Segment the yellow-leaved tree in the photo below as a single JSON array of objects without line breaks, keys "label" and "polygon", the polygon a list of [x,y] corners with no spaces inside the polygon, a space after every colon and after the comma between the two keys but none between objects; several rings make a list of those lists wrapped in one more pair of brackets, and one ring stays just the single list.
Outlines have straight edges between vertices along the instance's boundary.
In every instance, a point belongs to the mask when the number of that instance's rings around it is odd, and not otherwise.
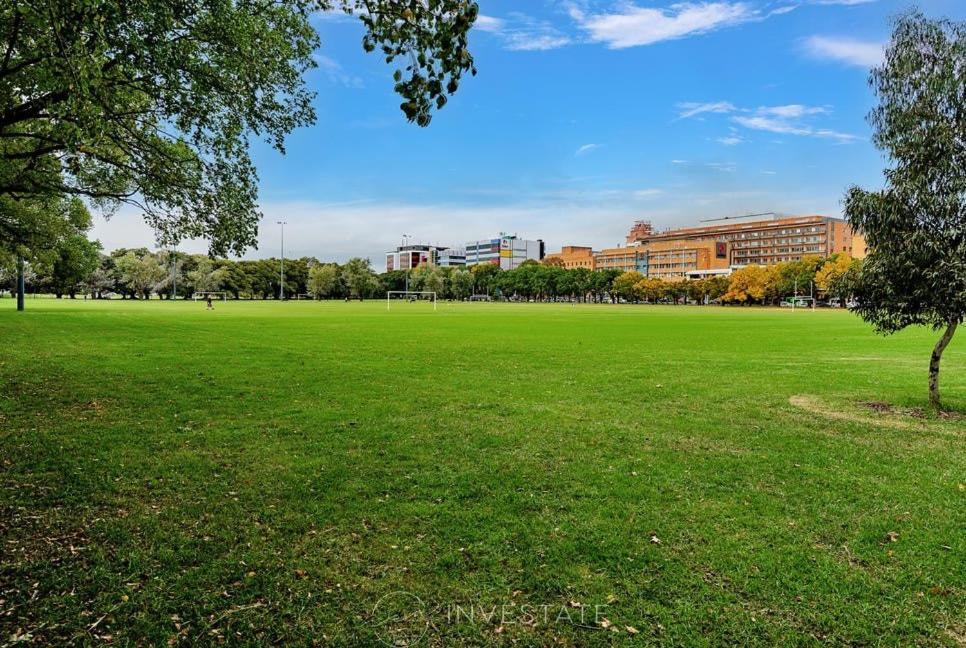
[{"label": "yellow-leaved tree", "polygon": [[723,301],[741,303],[761,303],[765,298],[769,282],[769,271],[764,267],[757,265],[750,265],[737,270],[732,274],[728,290],[722,298]]}]

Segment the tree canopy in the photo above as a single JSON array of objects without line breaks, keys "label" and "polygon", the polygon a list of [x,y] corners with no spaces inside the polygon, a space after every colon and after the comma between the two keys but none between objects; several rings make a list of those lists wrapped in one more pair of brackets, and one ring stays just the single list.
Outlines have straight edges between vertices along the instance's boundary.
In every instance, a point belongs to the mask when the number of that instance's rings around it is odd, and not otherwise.
[{"label": "tree canopy", "polygon": [[257,205],[257,174],[249,155],[249,139],[259,137],[281,152],[291,130],[314,122],[313,95],[304,85],[304,73],[315,65],[313,54],[320,41],[309,20],[316,12],[343,11],[357,15],[366,29],[362,44],[367,51],[378,50],[388,63],[401,62],[393,77],[404,115],[422,127],[458,88],[463,73],[475,71],[466,38],[479,10],[473,0],[400,1],[396,0],[106,0],[95,2],[52,0],[41,3],[11,0],[0,7],[0,197],[22,199],[67,195],[86,196],[108,212],[125,202],[140,207],[163,245],[198,236],[209,239],[212,254],[240,253],[254,244],[260,215]]},{"label": "tree canopy", "polygon": [[857,312],[881,332],[890,333],[914,324],[945,330],[932,354],[929,373],[930,401],[937,409],[940,405],[938,382],[940,357],[966,314],[966,110],[966,25],[943,20],[931,20],[914,11],[898,18],[883,64],[872,71],[869,81],[880,102],[870,115],[876,146],[884,152],[889,162],[882,191],[870,191],[854,186],[848,190],[845,206],[847,220],[866,237],[869,251],[856,288]]}]

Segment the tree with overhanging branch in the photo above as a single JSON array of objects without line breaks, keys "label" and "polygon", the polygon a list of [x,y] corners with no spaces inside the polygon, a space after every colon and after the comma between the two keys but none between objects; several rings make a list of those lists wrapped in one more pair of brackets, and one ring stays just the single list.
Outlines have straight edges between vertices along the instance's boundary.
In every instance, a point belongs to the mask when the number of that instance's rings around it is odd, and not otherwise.
[{"label": "tree with overhanging branch", "polygon": [[393,78],[405,117],[422,127],[457,89],[464,72],[476,73],[466,39],[479,11],[473,0],[42,0],[9,0],[0,6],[0,196],[21,201],[56,195],[83,196],[108,214],[124,203],[138,207],[157,233],[159,245],[170,245],[186,238],[208,238],[212,254],[240,253],[255,244],[258,222],[257,175],[249,154],[249,141],[256,136],[283,153],[286,136],[295,128],[314,123],[313,93],[305,87],[304,74],[315,65],[313,53],[321,43],[309,20],[315,13],[340,11],[357,16],[365,28],[362,44],[366,51],[378,51],[388,63],[399,62]]},{"label": "tree with overhanging branch", "polygon": [[936,410],[941,408],[939,380],[941,358],[966,314],[966,24],[932,19],[913,11],[898,18],[883,64],[871,71],[870,82],[880,101],[869,117],[874,129],[874,142],[886,155],[890,163],[885,172],[885,188],[870,192],[854,186],[849,189],[845,201],[845,215],[852,226],[865,236],[869,249],[854,293],[859,303],[855,310],[881,332],[888,334],[913,325],[927,325],[942,333],[931,354],[928,376],[929,401]]}]

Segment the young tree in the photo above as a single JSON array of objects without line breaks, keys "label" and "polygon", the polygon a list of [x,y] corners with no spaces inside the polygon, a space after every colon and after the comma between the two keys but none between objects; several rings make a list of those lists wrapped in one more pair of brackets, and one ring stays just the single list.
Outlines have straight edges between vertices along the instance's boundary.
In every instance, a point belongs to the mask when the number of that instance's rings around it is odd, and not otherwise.
[{"label": "young tree", "polygon": [[705,280],[707,291],[707,298],[712,301],[720,300],[728,290],[730,281],[729,276],[717,276],[711,277]]},{"label": "young tree", "polygon": [[766,296],[769,278],[769,273],[766,268],[758,265],[750,265],[738,269],[731,275],[728,290],[722,297],[722,301],[742,303],[742,304],[763,302]]},{"label": "young tree", "polygon": [[338,267],[334,264],[315,264],[309,269],[308,280],[308,292],[312,294],[315,299],[321,299],[331,296],[335,291],[338,281]]},{"label": "young tree", "polygon": [[613,282],[613,292],[621,298],[627,301],[637,301],[641,298],[641,294],[638,285],[645,278],[638,271],[627,271],[618,276]]},{"label": "young tree", "polygon": [[94,299],[101,299],[106,292],[113,290],[114,286],[114,279],[111,275],[110,271],[104,267],[102,259],[100,264],[88,277],[86,283],[86,288],[90,296]]},{"label": "young tree", "polygon": [[352,258],[343,267],[343,277],[350,292],[350,296],[358,299],[362,301],[373,292],[375,284],[374,280],[378,281],[372,270],[370,260],[361,258]]},{"label": "young tree", "polygon": [[191,287],[193,292],[210,292],[219,291],[228,275],[227,269],[223,267],[216,268],[212,260],[206,257],[199,257],[197,261],[195,269],[187,273],[187,280]]},{"label": "young tree", "polygon": [[587,294],[592,291],[594,286],[593,279],[593,272],[587,268],[577,268],[567,271],[570,276],[570,284],[579,301],[583,302],[586,301]]},{"label": "young tree", "polygon": [[155,286],[163,277],[165,273],[165,269],[161,267],[154,255],[146,253],[139,257],[134,251],[130,251],[118,258],[116,264],[117,270],[123,283],[127,285],[135,297],[140,294],[144,299],[148,299]]},{"label": "young tree", "polygon": [[912,325],[927,325],[943,331],[931,354],[928,375],[929,402],[936,409],[941,408],[939,377],[941,357],[966,314],[966,113],[963,108],[966,91],[966,24],[928,19],[915,11],[898,18],[883,64],[872,71],[869,81],[880,102],[869,117],[874,130],[873,142],[888,156],[885,189],[870,192],[853,185],[846,193],[845,214],[851,225],[866,237],[869,249],[856,290],[857,312],[885,335]]},{"label": "young tree", "polygon": [[853,294],[861,266],[861,261],[850,257],[846,254],[836,254],[831,257],[820,267],[815,276],[815,285],[821,293],[839,300],[842,308],[846,308],[849,297]]},{"label": "young tree", "polygon": [[59,241],[54,251],[50,275],[51,287],[57,298],[61,298],[65,293],[73,299],[78,288],[82,286],[97,268],[100,260],[100,243],[89,241],[83,234],[72,234]]},{"label": "young tree", "polygon": [[658,278],[644,277],[637,283],[635,287],[638,297],[652,303],[656,303],[668,296],[669,291],[669,287],[667,283]]},{"label": "young tree", "polygon": [[455,270],[450,277],[450,288],[455,298],[462,301],[472,295],[473,289],[473,284],[474,280],[471,272],[461,268]]},{"label": "young tree", "polygon": [[185,266],[192,267],[195,262],[192,256],[178,253],[171,250],[161,250],[156,255],[158,263],[165,271],[163,277],[154,285],[153,290],[162,298],[172,299],[178,295],[172,293],[190,294],[187,290],[189,282],[186,276]]},{"label": "young tree", "polygon": [[483,263],[472,266],[471,270],[474,280],[474,289],[477,294],[489,294],[491,289],[496,288],[496,280],[501,272],[499,265],[488,263]]},{"label": "young tree", "polygon": [[239,252],[254,244],[258,220],[256,173],[248,151],[250,136],[256,134],[282,153],[285,138],[294,128],[314,123],[313,94],[304,87],[304,73],[315,65],[313,54],[321,42],[311,23],[314,13],[339,10],[356,14],[364,25],[363,48],[378,52],[387,62],[402,61],[393,78],[405,117],[423,127],[433,115],[457,89],[464,72],[475,72],[466,39],[479,11],[473,0],[434,0],[426,3],[391,0],[240,0],[221,2],[206,0],[99,1],[49,0],[43,3],[12,1],[0,5],[0,198],[83,194],[109,209],[125,202],[139,207],[164,244],[195,236],[209,238],[212,253]]}]

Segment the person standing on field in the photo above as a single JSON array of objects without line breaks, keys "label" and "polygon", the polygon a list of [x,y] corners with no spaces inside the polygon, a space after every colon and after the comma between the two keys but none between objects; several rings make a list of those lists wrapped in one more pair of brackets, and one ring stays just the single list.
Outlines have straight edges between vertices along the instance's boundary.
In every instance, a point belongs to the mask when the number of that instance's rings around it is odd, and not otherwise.
[{"label": "person standing on field", "polygon": [[207,298],[207,310],[213,310],[213,304],[212,299],[210,295],[208,295]]}]

